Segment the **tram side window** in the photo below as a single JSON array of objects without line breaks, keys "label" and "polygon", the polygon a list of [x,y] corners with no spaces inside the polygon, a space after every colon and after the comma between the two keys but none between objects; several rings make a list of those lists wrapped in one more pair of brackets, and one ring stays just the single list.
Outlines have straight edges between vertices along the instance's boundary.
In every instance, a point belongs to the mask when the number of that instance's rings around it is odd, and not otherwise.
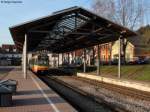
[{"label": "tram side window", "polygon": [[39,63],[36,62],[38,62],[36,58],[34,61],[35,66],[36,65]]}]

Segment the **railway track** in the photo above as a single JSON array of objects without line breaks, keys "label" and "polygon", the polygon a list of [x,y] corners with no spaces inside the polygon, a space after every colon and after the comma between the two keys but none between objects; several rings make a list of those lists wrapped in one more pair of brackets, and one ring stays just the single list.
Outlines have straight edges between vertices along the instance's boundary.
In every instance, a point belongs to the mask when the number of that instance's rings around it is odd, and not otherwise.
[{"label": "railway track", "polygon": [[[59,75],[51,73],[48,75],[43,77],[47,80],[48,83],[50,80],[55,82],[58,84],[62,85],[66,88],[68,88],[73,91],[91,100],[96,103],[96,104],[105,106],[111,110],[110,112],[133,112],[131,108],[131,110],[126,108],[127,105],[130,105],[130,108],[134,107],[134,112],[149,112],[149,107],[143,107],[143,103],[142,105],[137,103],[135,104],[131,102],[126,101],[122,99],[124,97],[124,99],[128,98],[129,99],[135,100],[135,102],[141,100],[139,101],[149,102],[150,100],[150,93],[130,88],[119,86],[102,82],[97,81],[95,80],[79,77],[73,76]],[[117,99],[114,101],[116,102],[117,100],[122,102],[123,101],[124,103],[120,105],[119,103],[115,103],[110,102],[103,97],[102,98],[101,95],[105,95],[105,97],[108,97],[108,99],[112,97],[111,94],[115,94],[114,98],[117,97],[119,98],[119,100]],[[83,88],[93,88],[91,92]],[[93,90],[96,91],[96,94],[92,92]],[[121,98],[122,96],[121,100],[117,95],[119,95]],[[61,89],[57,92],[59,93],[59,91],[63,91]],[[76,102],[76,104],[79,103],[80,105],[80,102]],[[56,90],[58,89],[54,87]],[[104,94],[108,92],[108,94]],[[92,111],[90,112],[94,112],[96,111]],[[138,110],[139,108],[140,110],[140,111]],[[105,92],[102,91],[104,90]],[[83,106],[86,107],[88,106]],[[100,94],[101,94],[100,96],[99,95]],[[98,107],[97,105],[96,107]],[[88,110],[90,110],[89,108]],[[89,86],[86,86],[87,85]],[[73,100],[73,97],[72,98]]]},{"label": "railway track", "polygon": [[150,93],[134,89],[125,87],[112,84],[110,84],[94,80],[85,78],[77,77],[73,77],[75,76],[69,78],[71,78],[76,79],[74,80],[79,80],[84,81],[91,84],[101,88],[104,88],[112,91],[117,92],[123,95],[129,96],[133,98],[142,99],[140,100],[150,101]]},{"label": "railway track", "polygon": [[150,93],[145,91],[141,91],[136,89],[124,87],[122,86],[111,84],[103,82],[101,82],[99,81],[86,78],[73,76],[71,77],[69,76],[67,77],[75,80],[78,80],[86,82],[90,84],[98,87],[107,89],[111,91],[116,92],[123,95],[131,97],[137,99],[148,101],[150,101]]},{"label": "railway track", "polygon": [[[40,76],[41,79],[45,82],[53,89],[61,95],[73,105],[73,106],[78,108],[77,110],[81,111],[81,112],[85,111],[86,112],[131,112],[129,111],[128,111],[120,107],[116,107],[116,106],[107,102],[102,99],[95,98],[95,96],[93,96],[93,95],[86,92],[74,86],[70,85],[67,83],[54,77],[48,76]],[[68,92],[67,95],[67,97],[63,92],[64,90]],[[75,96],[69,97],[69,96],[71,94]],[[78,94],[78,99],[76,96],[75,98],[76,94]],[[64,89],[67,88],[69,89],[69,91]],[[78,100],[76,101],[71,101],[73,100]],[[70,92],[73,91],[74,93]],[[59,85],[59,86],[57,85],[58,83]],[[60,88],[62,89],[59,89]],[[88,104],[90,105],[87,105]]]}]

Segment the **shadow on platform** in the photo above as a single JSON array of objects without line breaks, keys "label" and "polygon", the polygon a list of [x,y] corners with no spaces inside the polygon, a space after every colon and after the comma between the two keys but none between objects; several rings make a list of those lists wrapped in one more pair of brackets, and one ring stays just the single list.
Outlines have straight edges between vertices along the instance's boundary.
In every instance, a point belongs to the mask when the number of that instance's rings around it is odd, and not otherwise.
[{"label": "shadow on platform", "polygon": [[[29,95],[42,94],[40,90],[29,90],[25,91],[17,91],[15,95]],[[56,94],[54,92],[48,89],[49,90],[44,90],[43,89],[44,93],[49,94]]]},{"label": "shadow on platform", "polygon": [[[33,105],[39,105],[48,104],[47,99],[46,101],[45,97],[38,97],[40,98],[36,98],[22,99],[14,99],[13,102],[13,106],[20,106]],[[49,97],[49,99],[53,102],[51,103],[56,104],[59,103],[57,104],[62,103],[67,103],[59,97]]]}]

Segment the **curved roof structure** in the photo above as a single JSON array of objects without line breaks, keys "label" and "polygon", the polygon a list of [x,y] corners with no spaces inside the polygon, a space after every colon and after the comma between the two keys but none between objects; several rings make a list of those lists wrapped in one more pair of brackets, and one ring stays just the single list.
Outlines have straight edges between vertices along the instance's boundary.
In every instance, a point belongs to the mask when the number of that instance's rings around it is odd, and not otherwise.
[{"label": "curved roof structure", "polygon": [[124,38],[137,35],[136,34],[136,33],[124,27],[110,21],[91,12],[83,8],[75,6],[70,8],[55,12],[48,16],[37,19],[20,24],[12,27],[10,27],[10,31],[16,46],[18,50],[22,51],[25,37],[25,33],[27,35],[28,51],[45,50],[45,49],[50,51],[54,53],[60,53],[72,51],[78,49],[90,47],[98,44],[105,43],[117,40],[120,35],[122,39],[123,38]]}]

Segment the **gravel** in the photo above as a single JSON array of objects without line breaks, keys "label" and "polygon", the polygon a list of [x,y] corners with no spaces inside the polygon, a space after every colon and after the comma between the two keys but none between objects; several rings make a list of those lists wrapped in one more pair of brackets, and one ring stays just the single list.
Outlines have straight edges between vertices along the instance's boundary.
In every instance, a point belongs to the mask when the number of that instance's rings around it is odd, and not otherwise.
[{"label": "gravel", "polygon": [[89,84],[89,83],[78,80],[76,80],[70,77],[63,76],[59,77],[56,77],[71,85],[83,90],[88,93],[94,95],[96,99],[102,99],[110,104],[115,106],[118,107],[123,108],[131,112],[150,112],[150,101],[147,101],[135,98],[121,94],[114,91],[111,91],[107,89],[103,88],[102,87]]}]

